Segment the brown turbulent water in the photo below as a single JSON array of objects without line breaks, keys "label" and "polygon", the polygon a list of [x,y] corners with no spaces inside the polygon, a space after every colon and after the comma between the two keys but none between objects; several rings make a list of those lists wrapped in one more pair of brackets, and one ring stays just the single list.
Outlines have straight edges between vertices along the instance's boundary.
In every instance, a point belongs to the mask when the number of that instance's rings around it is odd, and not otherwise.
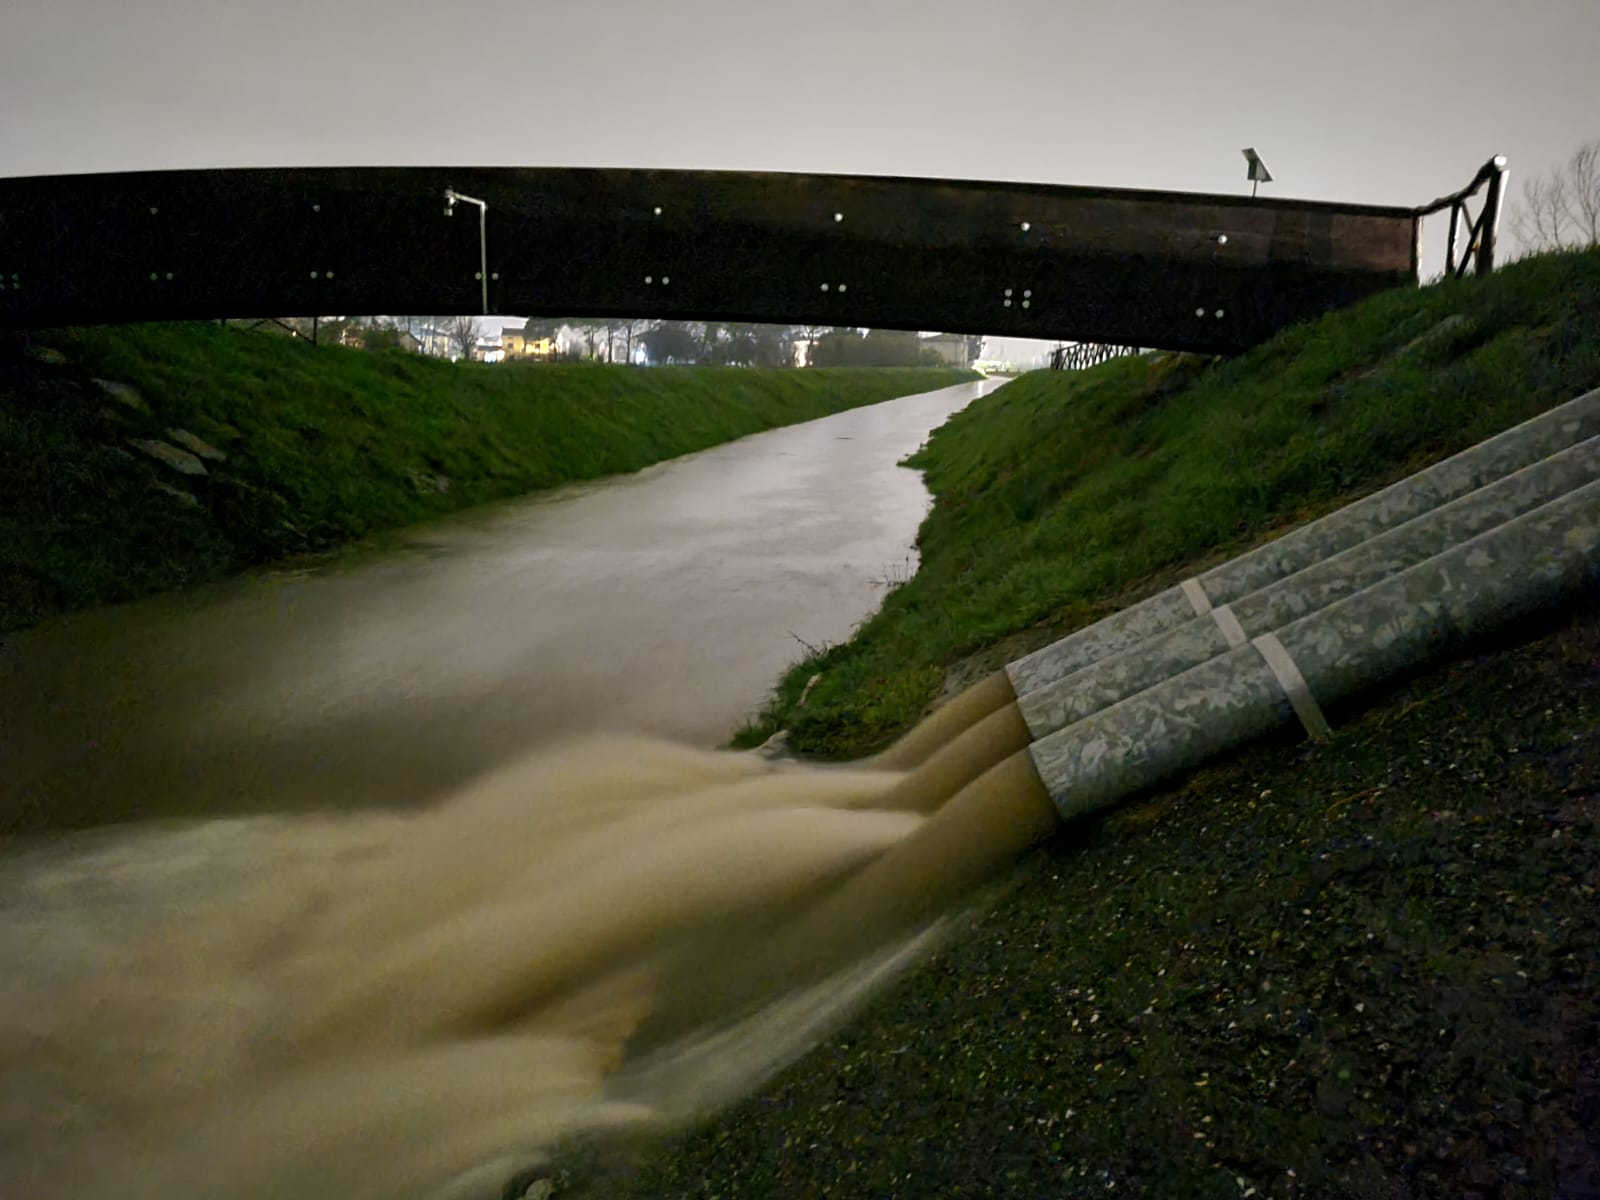
[{"label": "brown turbulent water", "polygon": [[[506,765],[441,805],[418,813],[237,818],[162,828],[78,834],[32,846],[6,863],[0,936],[0,1148],[6,1197],[373,1197],[487,1195],[565,1134],[637,1124],[661,1125],[740,1093],[800,1049],[909,950],[903,941],[851,956],[841,977],[796,979],[754,1011],[717,1011],[715,999],[740,988],[754,947],[779,937],[836,885],[923,824],[920,815],[871,808],[895,774],[771,767],[754,758],[637,739],[603,737]],[[670,983],[675,1013],[704,988],[703,1026],[646,1048],[629,1044]],[[827,959],[827,935],[801,957]]]},{"label": "brown turbulent water", "polygon": [[[151,606],[62,622],[13,642],[0,658],[0,812],[24,832],[0,859],[0,1194],[21,1198],[494,1196],[515,1169],[539,1161],[559,1138],[626,1127],[656,1128],[733,1098],[802,1049],[914,955],[938,923],[924,915],[872,937],[873,911],[851,911],[844,921],[825,903],[877,865],[864,907],[918,912],[918,895],[899,895],[891,857],[928,819],[905,806],[878,807],[900,776],[886,771],[772,766],[753,758],[596,729],[632,728],[711,744],[752,705],[795,648],[786,636],[841,637],[880,595],[871,580],[900,559],[925,508],[915,477],[891,466],[975,388],[911,398],[750,440],[555,499],[428,532],[431,550],[309,577],[268,577],[185,606]],[[87,829],[126,816],[161,815],[161,821]],[[921,894],[927,877],[909,872],[901,890]]]}]

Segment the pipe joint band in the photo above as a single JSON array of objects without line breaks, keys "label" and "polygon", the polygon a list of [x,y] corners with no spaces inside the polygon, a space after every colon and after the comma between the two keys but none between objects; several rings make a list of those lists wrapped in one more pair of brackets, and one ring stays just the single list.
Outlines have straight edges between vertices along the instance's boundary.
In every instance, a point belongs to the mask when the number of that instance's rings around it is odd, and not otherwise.
[{"label": "pipe joint band", "polygon": [[1268,633],[1252,639],[1252,643],[1270,669],[1311,739],[1322,742],[1332,737],[1332,730],[1298,667],[1274,633]]},{"label": "pipe joint band", "polygon": [[1249,640],[1236,616],[1229,605],[1224,605],[1211,610],[1211,616],[1232,650],[1243,645]]},{"label": "pipe joint band", "polygon": [[1182,581],[1180,588],[1191,605],[1196,616],[1203,617],[1212,611],[1212,604],[1198,578],[1192,577]]}]

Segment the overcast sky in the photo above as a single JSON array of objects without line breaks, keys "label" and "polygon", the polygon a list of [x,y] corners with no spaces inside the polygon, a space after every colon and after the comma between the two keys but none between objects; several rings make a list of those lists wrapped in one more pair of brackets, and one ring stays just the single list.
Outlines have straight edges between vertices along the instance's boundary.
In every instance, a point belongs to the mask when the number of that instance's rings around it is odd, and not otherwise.
[{"label": "overcast sky", "polygon": [[285,165],[607,165],[882,173],[1227,192],[1247,190],[1241,147],[1256,146],[1276,176],[1269,195],[1416,205],[1464,184],[1492,153],[1509,155],[1514,180],[1550,168],[1600,129],[1600,0],[807,0],[605,0],[452,4],[439,0],[0,0],[0,175],[166,168]]}]

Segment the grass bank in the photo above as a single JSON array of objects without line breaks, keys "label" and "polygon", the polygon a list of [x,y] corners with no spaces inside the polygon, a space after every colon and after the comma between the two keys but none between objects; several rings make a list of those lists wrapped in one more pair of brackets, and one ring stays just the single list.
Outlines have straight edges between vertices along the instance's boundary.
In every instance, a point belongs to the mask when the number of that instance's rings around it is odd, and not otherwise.
[{"label": "grass bank", "polygon": [[173,324],[57,331],[0,346],[0,460],[6,464],[8,501],[0,513],[0,629],[21,627],[56,613],[195,583],[286,556],[326,550],[373,533],[558,484],[624,472],[759,431],[973,378],[970,373],[942,370],[792,370],[458,365],[397,351],[371,354],[212,325]]},{"label": "grass bank", "polygon": [[[912,723],[940,693],[1239,551],[1600,384],[1600,251],[1526,259],[1489,277],[1385,295],[1284,334],[1236,359],[1212,365],[1185,358],[1117,360],[1087,372],[1032,372],[974,404],[942,427],[910,464],[922,468],[937,502],[919,535],[921,566],[849,643],[807,658],[786,675],[764,717],[741,734],[739,744],[755,744],[780,727],[802,753],[842,759],[876,749]],[[808,679],[822,675],[800,706]]]}]

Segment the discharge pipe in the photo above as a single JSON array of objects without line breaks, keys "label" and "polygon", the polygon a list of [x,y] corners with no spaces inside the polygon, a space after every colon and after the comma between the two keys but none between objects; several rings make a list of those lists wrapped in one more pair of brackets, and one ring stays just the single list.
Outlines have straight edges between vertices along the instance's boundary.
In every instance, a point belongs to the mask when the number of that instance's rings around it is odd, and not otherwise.
[{"label": "discharge pipe", "polygon": [[1592,438],[1311,566],[1112,657],[1105,659],[1019,697],[1018,709],[1033,739],[1038,739],[1246,643],[1251,637],[1277,630],[1600,478],[1600,437]]},{"label": "discharge pipe", "polygon": [[1599,388],[1556,407],[1354,503],[1104,619],[1016,661],[950,701],[873,760],[874,767],[907,769],[924,763],[959,733],[1027,694],[1348,549],[1600,433],[1600,392]]},{"label": "discharge pipe", "polygon": [[1317,736],[1328,731],[1321,707],[1375,686],[1412,666],[1575,595],[1600,559],[1600,480],[1583,485],[1443,552],[1067,726],[1006,757],[942,801],[919,828],[765,943],[743,979],[760,987],[738,998],[755,1002],[777,989],[825,973],[931,918],[1070,820],[1101,810],[1296,718]]},{"label": "discharge pipe", "polygon": [[[1410,477],[1026,656],[954,698],[871,762],[877,768],[920,771],[899,790],[892,806],[927,810],[989,766],[1037,738],[1277,625],[1419,560],[1592,477],[1595,438],[1600,435],[1600,389],[1565,403]],[[1166,636],[1149,658],[1132,658],[1127,651]]]},{"label": "discharge pipe", "polygon": [[1017,697],[1073,672],[1323,560],[1600,433],[1600,391],[1596,389],[1388,487],[1167,590],[1007,666],[1006,671]]},{"label": "discharge pipe", "polygon": [[[1066,822],[1106,808],[1296,718],[1314,738],[1330,733],[1322,708],[1576,593],[1600,560],[1600,480],[1595,480],[1595,438],[1600,435],[1600,391],[1591,392],[1198,577],[1199,588],[1175,587],[997,672],[934,714],[872,765],[915,768],[888,794],[887,805],[929,813],[920,827],[763,944],[728,1003],[756,1003],[780,989],[826,973],[936,915]],[[1254,634],[1238,619],[1211,617],[1211,608],[1236,601]],[[1179,635],[1150,644],[1151,654],[1123,653],[1177,629]],[[1102,673],[1068,679],[1103,661]],[[1058,680],[1062,688],[1032,696]]]}]

